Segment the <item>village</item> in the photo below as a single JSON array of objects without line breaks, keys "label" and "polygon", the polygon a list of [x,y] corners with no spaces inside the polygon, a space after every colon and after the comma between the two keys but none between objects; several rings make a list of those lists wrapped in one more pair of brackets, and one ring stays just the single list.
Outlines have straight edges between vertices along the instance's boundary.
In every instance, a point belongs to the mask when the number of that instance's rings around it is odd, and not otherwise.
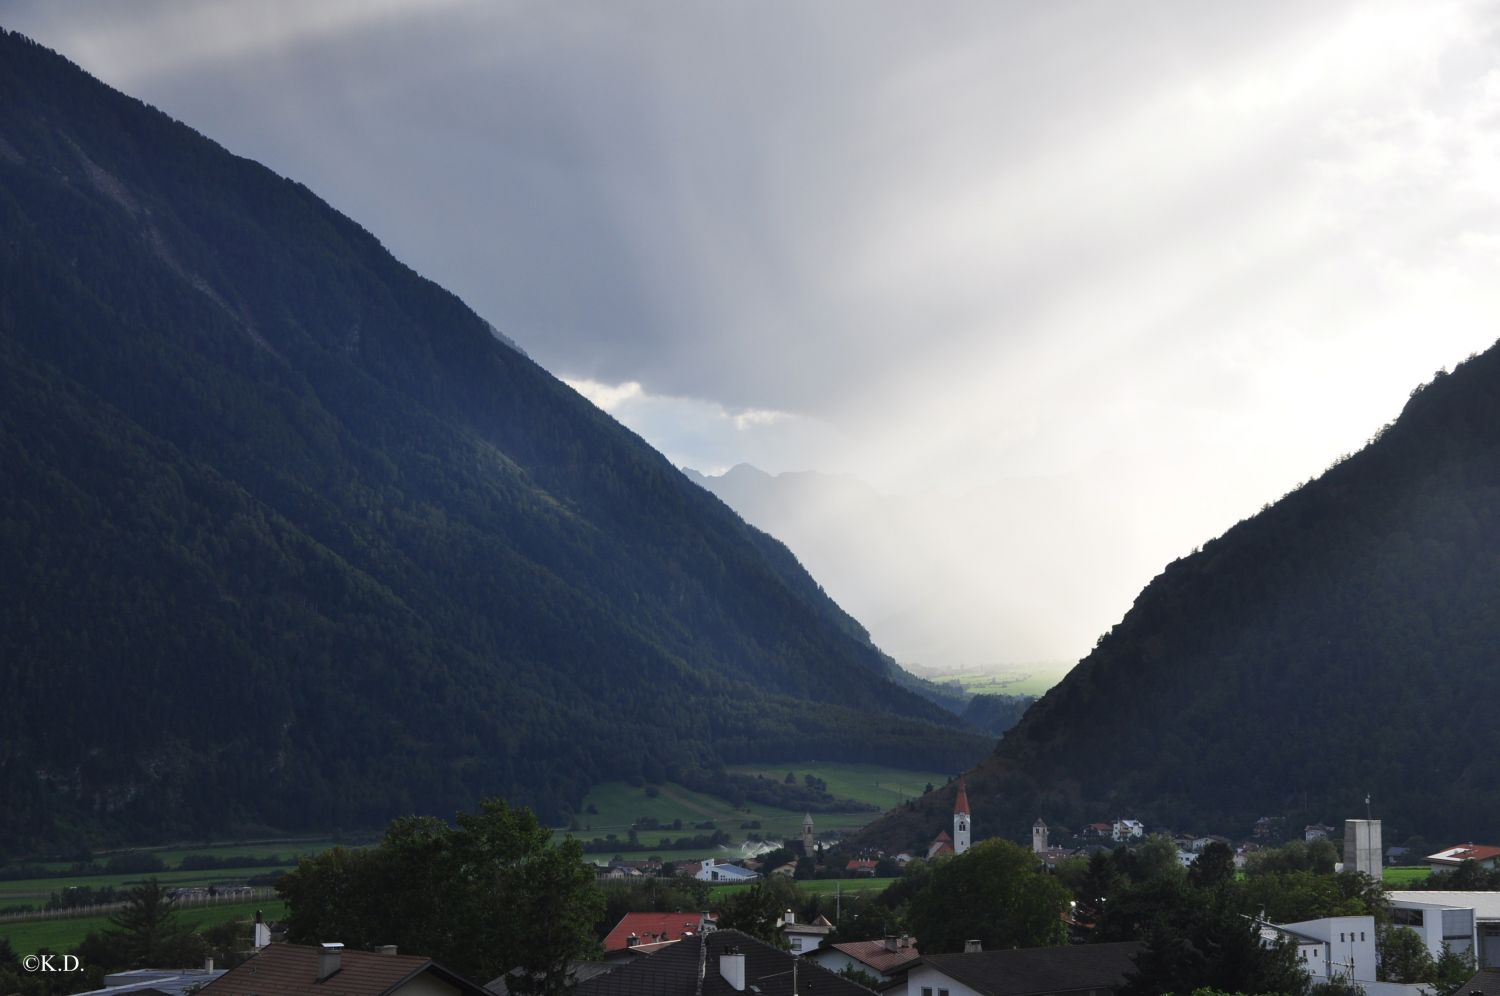
[{"label": "village", "polygon": [[[1036,819],[1029,844],[981,838],[961,779],[950,826],[938,829],[924,853],[851,852],[834,841],[819,839],[812,814],[804,815],[801,835],[756,858],[667,862],[614,860],[595,867],[596,887],[622,895],[648,895],[672,880],[697,882],[703,909],[627,909],[597,941],[593,951],[568,960],[564,979],[533,977],[519,968],[488,980],[474,979],[420,952],[383,944],[363,951],[335,936],[317,944],[287,943],[283,926],[256,919],[248,948],[230,968],[151,967],[111,973],[91,996],[190,996],[262,996],[266,993],[337,993],[341,996],[499,996],[527,992],[575,992],[581,996],[756,994],[897,994],[901,996],[1012,996],[1130,992],[1160,937],[1100,940],[1112,915],[1107,898],[1069,900],[1055,915],[1054,944],[987,946],[983,918],[1006,916],[1003,897],[971,893],[961,869],[988,855],[1020,856],[1039,880],[1065,878],[1069,869],[1100,867],[1135,855],[1199,884],[1245,876],[1292,855],[1342,858],[1322,873],[1366,884],[1366,895],[1379,895],[1379,912],[1338,911],[1306,919],[1277,919],[1266,911],[1242,917],[1242,932],[1263,950],[1285,952],[1314,993],[1377,996],[1434,996],[1500,992],[1500,887],[1500,847],[1463,842],[1419,858],[1433,876],[1425,888],[1391,889],[1381,885],[1386,867],[1418,857],[1383,844],[1380,819],[1348,819],[1342,829],[1317,823],[1289,835],[1278,818],[1260,820],[1250,840],[1159,833],[1132,817],[1092,823],[1071,834]],[[911,929],[869,935],[873,909],[858,883],[879,873],[901,881],[914,875],[957,892],[935,900],[975,918],[926,952]],[[795,882],[813,876],[838,880],[833,902],[801,895]],[[1463,968],[1461,984],[1397,976],[1415,971]]]}]

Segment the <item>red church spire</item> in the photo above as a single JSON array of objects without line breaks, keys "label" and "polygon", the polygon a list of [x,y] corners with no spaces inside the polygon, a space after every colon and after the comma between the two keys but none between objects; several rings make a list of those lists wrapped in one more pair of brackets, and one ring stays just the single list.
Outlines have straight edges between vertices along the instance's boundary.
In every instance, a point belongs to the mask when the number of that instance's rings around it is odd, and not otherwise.
[{"label": "red church spire", "polygon": [[966,792],[965,779],[961,776],[959,782],[954,811],[955,815],[961,814],[968,815],[970,810]]}]

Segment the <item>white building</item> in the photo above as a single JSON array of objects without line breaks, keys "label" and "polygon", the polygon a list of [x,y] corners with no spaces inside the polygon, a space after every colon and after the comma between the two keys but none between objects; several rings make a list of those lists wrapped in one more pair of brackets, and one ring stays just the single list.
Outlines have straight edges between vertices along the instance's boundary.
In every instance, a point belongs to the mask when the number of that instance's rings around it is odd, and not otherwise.
[{"label": "white building", "polygon": [[1273,942],[1281,935],[1296,942],[1298,958],[1315,983],[1326,982],[1337,977],[1362,983],[1376,980],[1376,935],[1374,917],[1366,916],[1331,917],[1286,924],[1265,924],[1261,931],[1262,938]]},{"label": "white building", "polygon": [[1392,908],[1393,923],[1416,931],[1426,942],[1429,953],[1435,958],[1441,955],[1444,943],[1456,952],[1473,951],[1478,968],[1500,968],[1500,891],[1450,891],[1394,890],[1388,893]]},{"label": "white building", "polygon": [[955,854],[963,854],[970,848],[972,824],[964,777],[960,776],[955,804],[954,817],[953,850]]},{"label": "white building", "polygon": [[735,865],[717,862],[714,858],[708,858],[703,861],[700,869],[695,878],[701,881],[730,883],[751,881],[760,877],[758,873]]},{"label": "white building", "polygon": [[1113,822],[1112,831],[1112,838],[1116,841],[1123,841],[1131,839],[1143,838],[1145,834],[1144,826],[1140,821],[1132,819],[1119,819]]}]

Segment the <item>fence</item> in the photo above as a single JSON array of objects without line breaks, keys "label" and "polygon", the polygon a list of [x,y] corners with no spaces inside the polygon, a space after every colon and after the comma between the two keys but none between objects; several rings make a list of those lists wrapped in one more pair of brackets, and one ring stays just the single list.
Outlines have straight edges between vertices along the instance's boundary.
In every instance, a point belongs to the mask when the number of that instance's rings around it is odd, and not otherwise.
[{"label": "fence", "polygon": [[[178,909],[220,905],[241,904],[266,899],[278,899],[276,889],[267,887],[229,887],[217,890],[216,894],[209,895],[207,888],[190,887],[174,891],[174,906]],[[128,905],[128,900],[108,903],[15,913],[0,915],[0,923],[38,920],[79,918],[103,915],[117,911]]]}]

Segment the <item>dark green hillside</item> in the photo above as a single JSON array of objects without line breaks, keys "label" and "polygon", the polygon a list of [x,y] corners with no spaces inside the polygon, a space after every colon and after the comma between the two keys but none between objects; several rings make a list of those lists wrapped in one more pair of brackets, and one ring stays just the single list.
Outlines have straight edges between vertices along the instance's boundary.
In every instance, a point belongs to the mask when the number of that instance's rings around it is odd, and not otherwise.
[{"label": "dark green hillside", "polygon": [[0,33],[0,584],[0,850],[86,836],[136,839],[254,825],[289,828],[375,825],[400,811],[451,812],[496,793],[557,819],[596,781],[668,777],[676,770],[760,758],[844,758],[957,768],[988,746],[946,728],[946,713],[893,683],[863,629],[827,599],[784,547],[746,525],[651,449],[505,343],[460,301],[396,261],[368,234],[299,185],[225,150],[17,35]]},{"label": "dark green hillside", "polygon": [[[1431,839],[1484,839],[1500,821],[1500,459],[1500,352],[1497,346],[1415,392],[1399,419],[1360,452],[1167,569],[1142,592],[1131,611],[1065,679],[1028,712],[968,782],[979,830],[1022,838],[1037,815],[1063,826],[1133,814],[1151,824],[1246,834],[1259,815],[1287,815],[1289,824],[1363,816],[1366,792],[1392,840],[1419,830]],[[897,814],[871,832],[893,842],[935,834],[952,791],[928,801],[928,812]]]}]

